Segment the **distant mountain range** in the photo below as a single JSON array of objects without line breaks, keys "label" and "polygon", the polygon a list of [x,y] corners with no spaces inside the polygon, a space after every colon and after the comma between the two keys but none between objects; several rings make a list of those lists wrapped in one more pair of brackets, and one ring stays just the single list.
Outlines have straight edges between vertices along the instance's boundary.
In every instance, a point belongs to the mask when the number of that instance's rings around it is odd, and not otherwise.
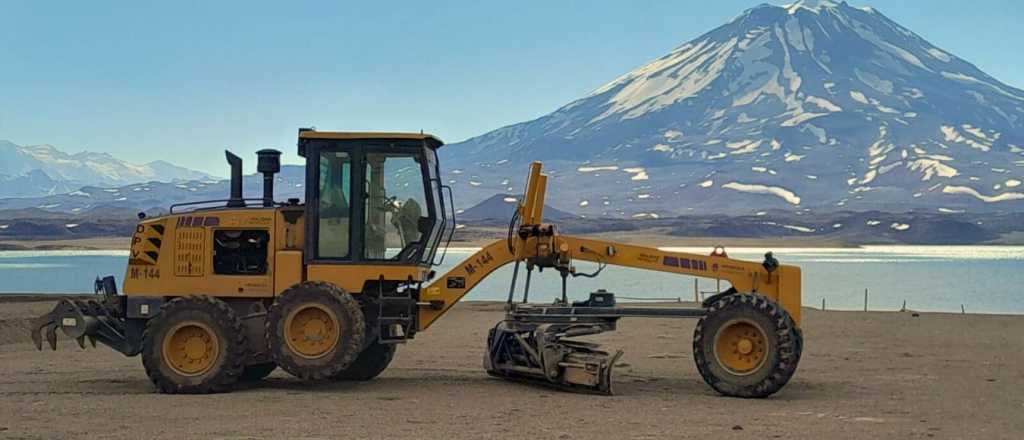
[{"label": "distant mountain range", "polygon": [[464,207],[522,186],[528,161],[542,160],[551,175],[548,200],[553,206],[591,216],[652,217],[699,213],[747,213],[755,209],[782,209],[797,212],[853,210],[1002,211],[1024,209],[1024,90],[1006,85],[966,61],[934,45],[875,10],[826,1],[803,1],[787,6],[760,5],[744,12],[733,20],[612,81],[585,96],[535,120],[507,126],[441,149],[447,177]]},{"label": "distant mountain range", "polygon": [[[85,217],[123,215],[127,213],[131,216],[140,211],[154,214],[167,211],[172,204],[209,200],[224,200],[229,198],[229,180],[209,177],[201,180],[178,180],[170,182],[151,181],[112,187],[85,186],[66,193],[33,197],[0,198],[0,217],[5,218],[45,217],[44,212],[69,214]],[[276,176],[275,197],[279,202],[291,198],[304,198],[304,185],[305,175],[303,166],[284,165]],[[262,176],[253,173],[243,178],[244,197],[249,198],[258,198],[262,196]],[[252,169],[254,160],[247,165]]]},{"label": "distant mountain range", "polygon": [[85,186],[114,187],[154,181],[167,182],[194,180],[212,180],[212,176],[163,161],[156,161],[141,165],[132,164],[115,158],[109,154],[88,152],[69,154],[49,145],[20,146],[8,141],[0,140],[0,197],[38,197],[73,192]]}]

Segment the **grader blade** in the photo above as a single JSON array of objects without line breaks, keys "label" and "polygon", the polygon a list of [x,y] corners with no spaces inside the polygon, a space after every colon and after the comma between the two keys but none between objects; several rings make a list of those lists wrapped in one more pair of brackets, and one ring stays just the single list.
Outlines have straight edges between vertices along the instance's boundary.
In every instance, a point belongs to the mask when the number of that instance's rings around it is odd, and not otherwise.
[{"label": "grader blade", "polygon": [[598,325],[528,324],[512,321],[503,321],[491,330],[485,361],[485,369],[493,376],[524,382],[535,383],[568,391],[608,395],[612,394],[612,372],[614,365],[622,354],[621,350],[612,355],[599,349],[597,344],[564,339],[568,337],[600,333],[608,329]]}]

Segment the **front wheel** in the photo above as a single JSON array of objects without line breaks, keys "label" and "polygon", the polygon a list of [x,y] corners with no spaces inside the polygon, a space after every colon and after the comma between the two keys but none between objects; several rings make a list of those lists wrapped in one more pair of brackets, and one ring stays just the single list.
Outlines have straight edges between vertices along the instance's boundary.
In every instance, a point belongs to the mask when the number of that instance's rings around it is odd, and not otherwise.
[{"label": "front wheel", "polygon": [[199,394],[226,391],[238,380],[243,370],[247,347],[246,335],[242,328],[242,321],[225,302],[206,296],[186,296],[173,299],[162,306],[160,314],[147,322],[143,338],[142,360],[147,374],[159,391],[168,394]]},{"label": "front wheel", "polygon": [[792,377],[800,360],[802,348],[802,336],[789,314],[775,302],[763,296],[754,294],[733,294],[722,297],[709,306],[705,315],[699,321],[695,329],[693,346],[696,365],[704,380],[713,388],[721,394],[734,397],[757,398],[766,397],[780,390]]}]

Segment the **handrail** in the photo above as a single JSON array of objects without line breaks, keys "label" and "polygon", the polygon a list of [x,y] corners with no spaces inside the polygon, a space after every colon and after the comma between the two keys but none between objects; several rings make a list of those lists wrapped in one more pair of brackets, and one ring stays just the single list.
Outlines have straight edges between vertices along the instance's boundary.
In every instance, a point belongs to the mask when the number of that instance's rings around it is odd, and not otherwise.
[{"label": "handrail", "polygon": [[447,219],[445,211],[445,201],[440,189],[443,185],[439,178],[430,178],[429,181],[436,186],[431,187],[439,190],[436,195],[441,210],[436,214],[440,220],[439,230],[436,235],[431,235],[431,240],[427,243],[430,251],[429,255],[422,255],[422,262],[437,266],[436,258],[438,248],[442,239],[443,233],[447,226]]},{"label": "handrail", "polygon": [[[212,200],[206,200],[173,204],[170,206],[169,211],[170,215],[175,213],[175,208],[190,206],[201,205],[213,203],[225,203],[225,207],[227,207],[226,203],[232,200],[230,199],[216,199]],[[245,198],[240,200],[244,202],[254,201],[258,201],[262,203],[263,199],[261,198]],[[242,206],[238,208],[244,208],[248,206]]]},{"label": "handrail", "polygon": [[444,249],[442,253],[441,258],[437,265],[443,264],[445,258],[456,228],[456,215],[454,207],[454,201],[452,188],[447,185],[442,185],[441,188],[447,191],[450,203],[449,204],[449,208],[451,215],[451,227],[449,230]]}]

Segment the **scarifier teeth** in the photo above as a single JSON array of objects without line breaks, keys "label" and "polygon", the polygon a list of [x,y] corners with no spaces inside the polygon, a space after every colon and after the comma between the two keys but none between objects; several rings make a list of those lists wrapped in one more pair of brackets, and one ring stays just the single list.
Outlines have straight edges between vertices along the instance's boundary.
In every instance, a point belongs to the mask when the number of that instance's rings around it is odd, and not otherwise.
[{"label": "scarifier teeth", "polygon": [[615,366],[624,353],[624,351],[620,349],[609,359],[605,373],[604,380],[604,387],[603,391],[608,395],[613,395],[614,393],[612,386],[613,384],[613,378],[612,376]]},{"label": "scarifier teeth", "polygon": [[31,332],[31,338],[35,347],[41,351],[42,349],[42,345],[41,328],[33,328]]},{"label": "scarifier teeth", "polygon": [[32,341],[38,350],[42,350],[44,338],[52,350],[57,350],[57,329],[61,330],[69,339],[73,339],[81,349],[86,349],[86,341],[96,349],[98,341],[110,345],[123,352],[137,354],[122,336],[123,324],[119,322],[99,302],[61,299],[51,312],[31,321],[31,330],[30,334]]},{"label": "scarifier teeth", "polygon": [[58,325],[54,323],[46,327],[46,338],[48,343],[52,350],[57,351],[57,336],[56,332]]},{"label": "scarifier teeth", "polygon": [[[53,310],[49,313],[32,321],[33,331],[32,329],[31,337],[38,350],[42,350],[42,342],[44,335],[47,342],[53,351],[57,349],[57,331],[61,326],[61,317],[71,313],[82,314],[82,310],[80,305],[67,299],[61,299],[57,303]],[[77,343],[84,349],[84,339],[78,338]]]},{"label": "scarifier teeth", "polygon": [[50,316],[44,316],[33,321],[33,325],[31,333],[31,338],[38,351],[43,349],[43,332],[49,328],[57,325]]}]

